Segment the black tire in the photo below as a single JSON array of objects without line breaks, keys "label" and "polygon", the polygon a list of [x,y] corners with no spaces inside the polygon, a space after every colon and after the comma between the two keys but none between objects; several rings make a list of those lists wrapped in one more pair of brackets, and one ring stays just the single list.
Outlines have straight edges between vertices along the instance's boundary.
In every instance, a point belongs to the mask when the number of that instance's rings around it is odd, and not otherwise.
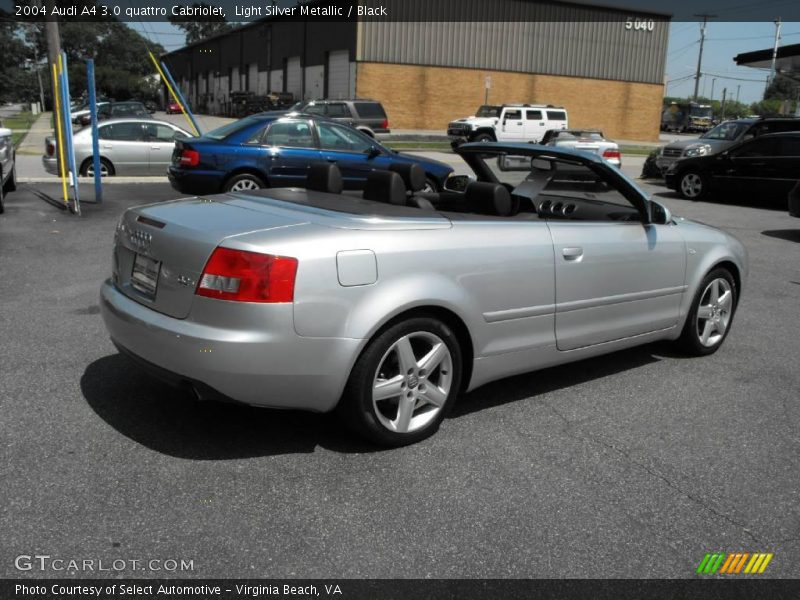
[{"label": "black tire", "polygon": [[[356,362],[337,410],[347,425],[362,437],[382,446],[397,447],[418,442],[434,434],[452,406],[460,390],[462,371],[462,353],[456,336],[450,327],[438,319],[422,316],[403,321],[389,327],[372,339]],[[373,401],[373,386],[381,375],[389,381],[398,380],[400,394]],[[419,366],[420,361],[433,347],[442,342],[445,346],[439,351],[443,357],[429,373]],[[409,340],[415,362],[411,370],[403,368],[398,345],[403,345],[403,340]],[[406,426],[401,425],[401,402],[409,410]],[[436,390],[437,404],[430,403],[428,395]],[[398,431],[393,428],[392,423],[398,428],[408,431]]]},{"label": "black tire", "polygon": [[478,142],[495,142],[495,137],[487,133],[480,133],[473,137],[471,141]]},{"label": "black tire", "polygon": [[[0,214],[3,214],[4,210],[4,206],[3,202],[5,194],[4,190],[5,186],[4,185],[0,185]],[[0,182],[2,182],[2,171],[0,171]]]},{"label": "black tire", "polygon": [[425,182],[425,187],[421,191],[424,193],[436,193],[440,191],[440,188],[436,180],[430,177],[426,177]]},{"label": "black tire", "polygon": [[16,165],[14,161],[14,166],[12,167],[12,171],[4,186],[3,185],[5,194],[15,191],[17,189],[16,178]]},{"label": "black tire", "polygon": [[[81,176],[88,177],[93,177],[93,158],[91,157],[85,159],[80,168],[79,172]],[[107,176],[115,176],[115,170],[112,163],[105,158],[101,157],[100,159],[101,169],[101,176],[104,169],[107,173]]]},{"label": "black tire", "polygon": [[687,169],[679,174],[678,179],[677,191],[680,196],[686,199],[695,201],[700,200],[708,196],[708,179],[704,173],[693,169]]},{"label": "black tire", "polygon": [[266,183],[257,175],[250,173],[241,173],[232,177],[226,181],[223,187],[223,192],[238,191],[244,192],[250,190],[259,189],[267,187]]},{"label": "black tire", "polygon": [[[681,348],[686,354],[694,356],[704,356],[712,354],[719,349],[730,331],[738,299],[738,291],[736,287],[734,278],[726,268],[716,268],[709,272],[703,279],[696,292],[685,324],[678,343]],[[708,312],[709,305],[713,305],[711,293],[713,294],[711,287],[714,282],[719,282],[718,295],[719,304],[725,305],[718,314],[713,313],[718,319],[715,325],[714,317],[697,319],[701,306]],[[710,321],[713,332],[712,336],[706,335],[706,342],[703,341],[706,325]],[[720,290],[729,291],[731,295],[729,301],[724,301],[723,294],[719,293]],[[724,331],[720,332],[718,328],[720,324],[724,325]]]}]

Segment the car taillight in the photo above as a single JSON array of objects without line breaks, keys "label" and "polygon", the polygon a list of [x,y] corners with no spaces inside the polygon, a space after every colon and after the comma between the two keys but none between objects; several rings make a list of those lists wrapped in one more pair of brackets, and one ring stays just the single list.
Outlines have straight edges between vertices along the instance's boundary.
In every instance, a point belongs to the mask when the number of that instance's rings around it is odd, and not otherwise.
[{"label": "car taillight", "polygon": [[51,157],[54,156],[55,152],[55,145],[51,143],[47,143],[46,146],[46,154]]},{"label": "car taillight", "polygon": [[180,165],[189,167],[193,167],[198,165],[200,160],[200,153],[195,150],[183,149],[180,155],[179,160]]},{"label": "car taillight", "polygon": [[620,160],[621,158],[621,154],[619,150],[616,150],[608,149],[603,152],[603,158],[607,159],[615,159]]},{"label": "car taillight", "polygon": [[196,291],[196,295],[231,301],[267,303],[286,303],[293,302],[295,278],[298,264],[297,258],[272,255],[217,247],[206,264]]},{"label": "car taillight", "polygon": [[388,119],[385,118],[382,123],[381,126],[382,129],[389,129],[389,124]]}]

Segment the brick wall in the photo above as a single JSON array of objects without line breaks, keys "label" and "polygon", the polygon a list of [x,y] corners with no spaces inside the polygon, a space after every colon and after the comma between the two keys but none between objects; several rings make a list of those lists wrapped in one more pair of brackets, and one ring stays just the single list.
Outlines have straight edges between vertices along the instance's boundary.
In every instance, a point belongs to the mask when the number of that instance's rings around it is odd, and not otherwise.
[{"label": "brick wall", "polygon": [[658,141],[663,90],[663,85],[484,70],[358,62],[357,68],[356,93],[358,97],[371,98],[381,101],[387,112],[391,129],[431,129],[444,131],[449,121],[473,114],[484,101],[484,83],[486,75],[492,75],[492,86],[489,92],[489,103],[494,104],[517,102],[561,105],[567,108],[570,127],[599,127],[611,139]]}]

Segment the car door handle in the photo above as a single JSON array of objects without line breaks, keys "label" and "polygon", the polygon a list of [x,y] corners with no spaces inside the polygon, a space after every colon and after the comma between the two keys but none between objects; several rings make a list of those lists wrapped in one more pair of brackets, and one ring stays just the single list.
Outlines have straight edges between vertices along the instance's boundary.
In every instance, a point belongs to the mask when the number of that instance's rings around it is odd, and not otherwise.
[{"label": "car door handle", "polygon": [[562,249],[562,254],[565,260],[575,261],[580,259],[583,255],[583,249],[580,247],[566,247]]},{"label": "car door handle", "polygon": [[157,150],[161,149],[160,148],[160,146],[151,146],[150,149]]},{"label": "car door handle", "polygon": [[112,149],[113,147],[113,145],[108,144],[104,144],[103,147],[105,149]]}]

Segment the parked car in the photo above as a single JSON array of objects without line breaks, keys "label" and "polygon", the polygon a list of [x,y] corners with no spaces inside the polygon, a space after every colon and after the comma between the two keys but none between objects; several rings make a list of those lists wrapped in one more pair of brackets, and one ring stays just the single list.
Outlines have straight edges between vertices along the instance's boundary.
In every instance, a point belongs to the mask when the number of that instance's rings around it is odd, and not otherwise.
[{"label": "parked car", "polygon": [[390,133],[389,122],[384,108],[380,102],[366,99],[358,99],[354,100],[316,100],[296,102],[289,110],[322,116],[351,125],[373,138],[376,133]]},{"label": "parked car", "polygon": [[[172,158],[175,141],[190,137],[190,133],[168,122],[149,119],[115,119],[101,122],[98,129],[101,171],[101,176],[126,175],[165,175]],[[83,128],[73,134],[76,165],[81,176],[94,176],[94,170],[91,128]],[[45,169],[52,174],[58,174],[58,153],[54,136],[45,139],[45,152],[42,159]]]},{"label": "parked car", "polygon": [[685,139],[672,142],[662,148],[656,160],[657,167],[664,173],[677,159],[717,154],[738,143],[765,134],[786,131],[800,131],[800,119],[794,118],[761,118],[757,117],[725,121],[697,138]]},{"label": "parked car", "polygon": [[568,114],[565,108],[552,105],[514,104],[506,104],[499,106],[483,105],[476,115],[456,120],[448,125],[447,134],[453,141],[495,141],[539,143],[549,129],[568,129]]},{"label": "parked car", "polygon": [[785,199],[800,177],[800,131],[795,132],[767,134],[740,143],[717,154],[682,159],[672,164],[666,174],[665,179],[667,187],[676,191],[684,198],[696,200],[712,194],[743,195],[763,199],[769,197]]},{"label": "parked car", "polygon": [[167,103],[166,112],[168,114],[179,114],[183,112],[181,105],[176,102],[172,101]]},{"label": "parked car", "polygon": [[143,104],[150,115],[151,113],[151,115],[158,111],[158,106],[156,102],[152,101],[146,101]]},{"label": "parked car", "polygon": [[[368,175],[363,197],[336,193],[343,186],[336,166],[320,160],[310,168],[307,187],[258,190],[128,208],[117,225],[111,277],[100,288],[100,311],[114,345],[145,368],[205,399],[223,398],[253,405],[327,412],[336,409],[355,430],[376,443],[392,446],[414,443],[434,433],[459,394],[500,378],[659,340],[675,340],[692,356],[715,353],[728,334],[747,273],[746,249],[730,233],[674,217],[666,207],[651,200],[617,169],[596,156],[565,149],[524,144],[462,144],[456,151],[473,170],[476,180],[454,175],[443,192],[409,196],[400,173],[375,169]],[[551,186],[564,164],[583,166],[608,184],[605,193],[587,192],[584,184]],[[421,168],[410,163],[407,176]]]},{"label": "parked car", "polygon": [[270,187],[303,186],[309,164],[323,160],[337,163],[343,174],[345,189],[361,189],[365,185],[367,174],[374,169],[384,169],[393,163],[416,163],[424,167],[427,191],[439,191],[453,170],[450,166],[440,162],[399,153],[384,147],[375,140],[347,125],[322,117],[299,113],[269,112],[249,116],[194,139],[179,141],[176,145],[172,164],[169,168],[169,178],[174,188],[184,193],[209,194],[224,191],[239,191]]},{"label": "parked car", "polygon": [[[77,125],[82,123],[82,119],[90,114],[90,109],[87,102],[81,106],[84,106],[76,111],[70,113],[72,123]],[[105,107],[112,103],[108,101],[100,101],[95,104],[98,112],[105,109]]]},{"label": "parked car", "polygon": [[791,190],[788,196],[788,205],[789,215],[800,218],[800,181]]},{"label": "parked car", "polygon": [[16,172],[15,151],[12,140],[12,130],[0,127],[0,214],[4,213],[4,199],[6,194],[16,190]]},{"label": "parked car", "polygon": [[[113,102],[98,108],[97,114],[98,116],[98,121],[109,119],[126,118],[139,118],[146,119],[151,118],[151,114],[142,102]],[[87,113],[80,117],[80,124],[85,127],[91,123],[91,114]]]},{"label": "parked car", "polygon": [[606,139],[600,129],[551,129],[546,132],[540,144],[585,151],[600,156],[616,167],[621,167],[621,154],[617,143]]}]

